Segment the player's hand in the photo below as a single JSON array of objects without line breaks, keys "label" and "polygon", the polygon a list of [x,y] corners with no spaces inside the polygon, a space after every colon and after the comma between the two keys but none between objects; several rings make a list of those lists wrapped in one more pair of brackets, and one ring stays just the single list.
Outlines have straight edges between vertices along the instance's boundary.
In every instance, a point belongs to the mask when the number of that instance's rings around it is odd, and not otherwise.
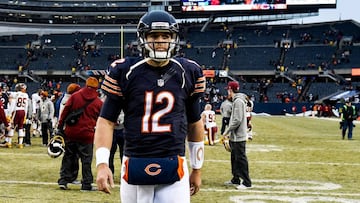
[{"label": "player's hand", "polygon": [[98,189],[98,190],[106,193],[111,194],[111,189],[114,188],[114,184],[112,171],[110,169],[107,164],[99,164],[97,168],[97,176],[96,181]]},{"label": "player's hand", "polygon": [[61,137],[65,137],[65,133],[63,129],[61,128],[56,128],[54,132],[54,135],[60,135]]},{"label": "player's hand", "polygon": [[190,194],[191,196],[196,194],[199,190],[201,185],[201,173],[200,169],[193,169],[191,173],[189,179],[190,177]]}]

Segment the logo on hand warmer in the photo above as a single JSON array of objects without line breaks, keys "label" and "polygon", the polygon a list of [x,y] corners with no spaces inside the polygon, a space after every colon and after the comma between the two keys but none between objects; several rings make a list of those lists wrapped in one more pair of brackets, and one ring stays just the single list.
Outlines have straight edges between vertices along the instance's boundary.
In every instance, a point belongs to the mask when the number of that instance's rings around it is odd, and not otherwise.
[{"label": "logo on hand warmer", "polygon": [[147,165],[145,169],[144,170],[146,173],[147,174],[151,176],[155,176],[161,173],[162,169],[161,171],[161,166],[159,164],[153,163],[148,165]]}]

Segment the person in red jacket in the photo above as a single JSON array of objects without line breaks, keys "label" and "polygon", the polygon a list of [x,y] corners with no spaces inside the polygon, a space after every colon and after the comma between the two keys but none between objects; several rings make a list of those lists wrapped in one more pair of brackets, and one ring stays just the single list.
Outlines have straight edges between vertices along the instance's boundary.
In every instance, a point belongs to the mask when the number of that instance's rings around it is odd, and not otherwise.
[{"label": "person in red jacket", "polygon": [[[72,164],[78,157],[81,159],[82,167],[82,172],[81,191],[92,191],[97,189],[92,187],[93,177],[91,167],[93,156],[93,151],[94,135],[96,123],[98,117],[102,106],[102,102],[98,96],[98,92],[97,91],[99,84],[98,80],[94,77],[89,77],[86,81],[86,86],[78,91],[71,95],[65,106],[60,118],[58,127],[58,131],[62,131],[64,127],[65,150],[60,171],[60,178],[58,181],[59,188],[64,190],[68,189],[67,184],[72,182],[73,177]],[[66,117],[72,112],[80,108],[84,108],[83,112],[80,116],[79,120],[74,124],[65,123]]]}]

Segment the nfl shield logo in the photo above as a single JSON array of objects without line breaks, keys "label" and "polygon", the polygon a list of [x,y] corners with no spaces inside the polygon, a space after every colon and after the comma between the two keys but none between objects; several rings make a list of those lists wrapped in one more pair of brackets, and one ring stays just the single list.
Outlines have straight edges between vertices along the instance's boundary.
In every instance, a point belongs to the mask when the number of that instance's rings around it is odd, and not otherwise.
[{"label": "nfl shield logo", "polygon": [[163,79],[159,79],[157,80],[157,84],[159,87],[163,87],[164,85],[164,80]]}]

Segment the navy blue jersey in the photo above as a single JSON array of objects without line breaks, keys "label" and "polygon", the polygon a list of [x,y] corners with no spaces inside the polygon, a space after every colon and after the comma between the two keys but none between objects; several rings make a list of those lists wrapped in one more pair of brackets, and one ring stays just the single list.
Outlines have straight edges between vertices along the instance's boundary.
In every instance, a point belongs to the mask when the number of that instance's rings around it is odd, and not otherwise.
[{"label": "navy blue jersey", "polygon": [[[205,89],[205,78],[199,65],[193,61],[183,58],[175,58],[170,60],[169,64],[163,67],[153,67],[146,63],[147,59],[137,58],[125,58],[113,62],[108,69],[101,89],[112,99],[116,99],[123,110],[125,114],[124,121],[125,143],[124,152],[125,156],[144,157],[163,157],[175,155],[185,156],[185,139],[187,135],[187,124],[189,112],[186,111],[187,107],[193,105],[192,101],[197,101],[202,96]],[[111,112],[102,112],[108,114],[117,114],[118,110]],[[196,121],[200,119],[200,114],[195,116]]]},{"label": "navy blue jersey", "polygon": [[9,97],[7,93],[3,92],[2,94],[1,92],[0,98],[3,104],[4,109],[8,109]]}]

